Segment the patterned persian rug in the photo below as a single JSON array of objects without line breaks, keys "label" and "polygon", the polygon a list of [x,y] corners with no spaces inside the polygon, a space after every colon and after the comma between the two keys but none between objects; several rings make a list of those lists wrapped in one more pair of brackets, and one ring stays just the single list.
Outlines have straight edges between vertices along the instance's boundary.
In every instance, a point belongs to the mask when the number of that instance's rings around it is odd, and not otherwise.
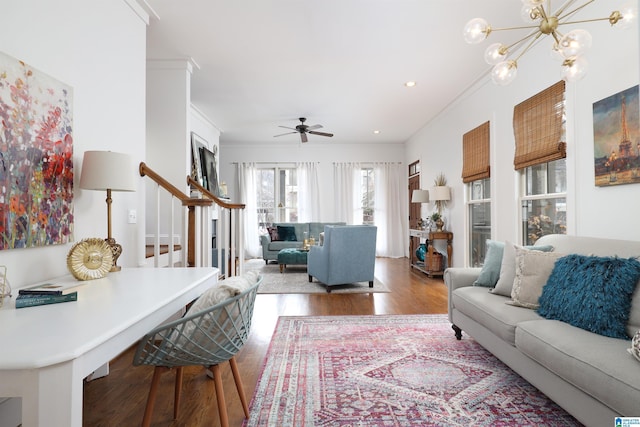
[{"label": "patterned persian rug", "polygon": [[[320,283],[314,278],[313,282],[309,283],[306,266],[300,265],[294,265],[288,266],[281,274],[278,263],[267,264],[261,259],[254,259],[245,262],[244,271],[258,270],[264,279],[257,293],[262,294],[297,293],[327,293],[326,286]],[[390,292],[388,288],[376,278],[374,281],[374,288],[369,288],[368,282],[332,286],[331,293],[361,293],[384,292]]]},{"label": "patterned persian rug", "polygon": [[281,317],[274,333],[250,408],[250,419],[244,423],[245,427],[262,426],[323,426],[362,427],[385,426],[578,426],[582,425],[469,337],[457,341],[445,315],[378,315],[363,316]]}]

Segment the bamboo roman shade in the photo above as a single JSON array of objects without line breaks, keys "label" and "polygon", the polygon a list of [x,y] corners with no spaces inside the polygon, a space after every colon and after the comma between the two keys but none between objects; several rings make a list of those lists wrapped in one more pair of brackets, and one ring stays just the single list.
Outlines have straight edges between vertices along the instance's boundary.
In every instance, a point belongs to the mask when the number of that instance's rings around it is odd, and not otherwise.
[{"label": "bamboo roman shade", "polygon": [[566,144],[564,140],[564,103],[565,81],[563,80],[515,106],[513,121],[516,147],[515,151],[514,164],[516,171],[530,166],[557,160],[566,157]]},{"label": "bamboo roman shade", "polygon": [[463,166],[462,177],[464,184],[473,181],[490,177],[490,159],[489,155],[490,145],[490,125],[488,120],[487,122],[470,131],[463,135]]}]

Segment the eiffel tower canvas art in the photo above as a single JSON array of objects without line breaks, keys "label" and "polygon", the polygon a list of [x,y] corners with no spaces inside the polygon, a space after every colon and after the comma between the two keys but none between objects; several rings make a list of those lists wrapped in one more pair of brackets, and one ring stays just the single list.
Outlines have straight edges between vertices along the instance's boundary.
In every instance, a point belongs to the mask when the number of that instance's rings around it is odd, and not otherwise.
[{"label": "eiffel tower canvas art", "polygon": [[639,85],[630,88],[598,101],[593,104],[594,148],[594,158],[595,186],[606,186],[635,183],[640,183],[640,122]]}]

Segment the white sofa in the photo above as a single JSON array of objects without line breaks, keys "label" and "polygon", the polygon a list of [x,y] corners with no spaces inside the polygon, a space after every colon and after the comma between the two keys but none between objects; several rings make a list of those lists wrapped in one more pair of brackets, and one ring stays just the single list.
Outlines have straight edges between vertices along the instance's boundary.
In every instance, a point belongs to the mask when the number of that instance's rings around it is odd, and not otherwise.
[{"label": "white sofa", "polygon": [[[448,268],[443,276],[449,292],[448,316],[457,335],[462,331],[470,336],[585,425],[596,427],[614,425],[615,416],[640,416],[640,363],[628,351],[632,341],[599,335],[557,320],[549,320],[541,316],[534,310],[507,304],[509,297],[494,294],[485,287],[473,286],[481,268]],[[604,256],[635,257],[640,256],[640,242],[560,235],[547,235],[538,240],[535,245],[552,245],[555,253]],[[630,336],[640,329],[640,285],[637,285],[632,298],[630,315],[626,330]]]}]

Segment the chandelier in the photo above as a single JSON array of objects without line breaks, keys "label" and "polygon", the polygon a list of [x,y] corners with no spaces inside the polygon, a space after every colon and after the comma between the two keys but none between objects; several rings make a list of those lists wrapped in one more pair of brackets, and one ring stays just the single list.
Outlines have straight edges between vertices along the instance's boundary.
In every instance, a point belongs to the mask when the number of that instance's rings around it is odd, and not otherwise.
[{"label": "chandelier", "polygon": [[464,29],[464,39],[471,44],[477,44],[487,39],[492,32],[497,31],[525,29],[531,30],[526,36],[509,45],[498,43],[491,44],[487,49],[484,56],[487,63],[494,66],[491,72],[492,81],[501,85],[508,85],[516,78],[518,61],[542,36],[552,36],[554,40],[552,48],[553,56],[562,61],[562,78],[568,81],[576,81],[580,79],[586,74],[588,64],[583,55],[590,47],[592,40],[591,36],[586,30],[575,29],[564,34],[559,31],[559,27],[563,25],[599,21],[607,21],[616,28],[628,28],[634,20],[635,14],[633,6],[629,5],[612,12],[609,17],[570,21],[573,15],[596,0],[589,0],[579,6],[575,6],[576,0],[569,0],[562,4],[552,15],[551,10],[551,0],[522,0],[522,7],[521,16],[528,25],[500,28],[492,28],[484,18],[474,18],[467,23]]}]

